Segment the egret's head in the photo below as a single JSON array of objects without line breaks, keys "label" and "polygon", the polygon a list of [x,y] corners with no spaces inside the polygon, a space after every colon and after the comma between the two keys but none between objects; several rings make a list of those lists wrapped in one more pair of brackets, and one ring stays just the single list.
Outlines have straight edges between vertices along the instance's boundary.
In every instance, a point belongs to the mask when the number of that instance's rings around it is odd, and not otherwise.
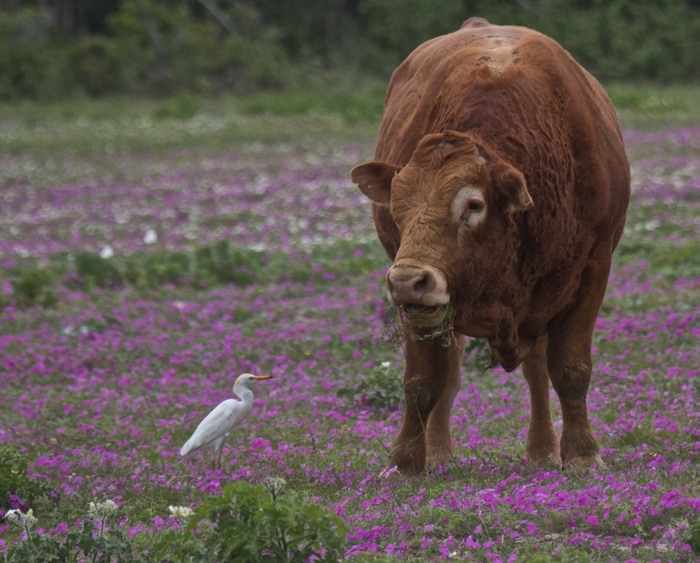
[{"label": "egret's head", "polygon": [[237,378],[234,384],[234,389],[244,387],[248,387],[255,382],[273,378],[269,375],[256,375],[248,373],[244,373]]}]

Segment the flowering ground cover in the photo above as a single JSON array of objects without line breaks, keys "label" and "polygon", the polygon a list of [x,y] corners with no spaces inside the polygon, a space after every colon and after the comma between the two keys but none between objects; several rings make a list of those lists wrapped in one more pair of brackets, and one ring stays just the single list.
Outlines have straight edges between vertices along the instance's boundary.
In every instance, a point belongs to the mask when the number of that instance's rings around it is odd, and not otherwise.
[{"label": "flowering ground cover", "polygon": [[[523,452],[530,404],[522,376],[486,368],[484,349],[474,342],[464,362],[462,387],[453,412],[454,463],[440,473],[407,480],[384,468],[387,450],[400,425],[401,352],[387,343],[393,325],[383,299],[382,278],[387,262],[375,237],[366,202],[348,180],[349,167],[371,156],[371,134],[359,141],[333,131],[336,122],[325,123],[324,135],[284,134],[284,141],[256,141],[252,133],[226,149],[205,143],[212,131],[196,129],[189,144],[148,151],[128,146],[115,150],[13,149],[0,157],[0,263],[4,272],[0,293],[0,516],[0,554],[14,561],[22,544],[40,536],[67,546],[86,522],[93,538],[119,538],[121,553],[100,543],[67,551],[74,560],[89,559],[89,548],[134,560],[198,560],[186,542],[203,545],[208,533],[185,533],[191,510],[225,496],[231,483],[269,483],[269,477],[284,479],[287,494],[322,509],[340,519],[325,531],[341,533],[348,560],[637,561],[693,561],[700,551],[698,455],[700,447],[697,386],[700,278],[700,126],[690,124],[624,131],[633,166],[634,191],[629,218],[594,341],[595,367],[588,408],[608,468],[586,474],[529,467]],[[229,395],[236,374],[246,371],[271,374],[275,378],[257,385],[254,411],[226,444],[224,468],[213,468],[211,451],[180,458],[177,451],[207,412]]]}]

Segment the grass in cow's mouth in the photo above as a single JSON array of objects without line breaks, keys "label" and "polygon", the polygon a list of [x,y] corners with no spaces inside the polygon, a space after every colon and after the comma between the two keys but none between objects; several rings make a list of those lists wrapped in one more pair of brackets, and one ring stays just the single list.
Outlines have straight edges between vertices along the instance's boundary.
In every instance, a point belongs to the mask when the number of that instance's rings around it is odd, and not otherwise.
[{"label": "grass in cow's mouth", "polygon": [[409,340],[416,341],[435,341],[445,347],[449,346],[454,341],[454,321],[456,314],[455,310],[449,305],[445,305],[445,313],[440,323],[434,327],[424,327],[418,332],[415,326],[408,322],[397,307],[390,307],[389,312],[389,321],[384,336],[386,341],[390,343],[394,348],[402,347],[403,343]]}]

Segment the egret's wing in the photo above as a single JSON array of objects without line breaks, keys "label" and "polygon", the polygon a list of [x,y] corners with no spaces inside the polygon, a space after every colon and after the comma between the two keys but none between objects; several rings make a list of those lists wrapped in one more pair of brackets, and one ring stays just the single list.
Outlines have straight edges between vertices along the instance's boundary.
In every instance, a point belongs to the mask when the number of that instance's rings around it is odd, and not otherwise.
[{"label": "egret's wing", "polygon": [[242,403],[234,399],[228,399],[221,403],[201,421],[197,428],[191,437],[182,447],[180,451],[180,455],[184,455],[191,451],[212,445],[219,439],[223,441],[225,438],[242,420],[246,416],[250,409],[245,407]]}]

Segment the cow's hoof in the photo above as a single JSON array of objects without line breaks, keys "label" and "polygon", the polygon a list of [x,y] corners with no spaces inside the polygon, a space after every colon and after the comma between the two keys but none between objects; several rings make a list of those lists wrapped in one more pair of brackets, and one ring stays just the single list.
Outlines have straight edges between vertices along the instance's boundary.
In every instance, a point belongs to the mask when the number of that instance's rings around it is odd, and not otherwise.
[{"label": "cow's hoof", "polygon": [[542,469],[551,470],[557,470],[562,468],[562,461],[561,457],[558,452],[556,453],[551,453],[547,455],[533,456],[535,455],[528,454],[529,461],[537,467]]},{"label": "cow's hoof", "polygon": [[431,461],[429,460],[426,464],[426,472],[428,475],[435,476],[449,473],[451,466],[451,464],[435,461]]},{"label": "cow's hoof", "polygon": [[452,458],[451,456],[447,458],[443,457],[428,457],[425,468],[426,472],[432,475],[436,475],[448,472],[450,468],[452,462]]},{"label": "cow's hoof", "polygon": [[601,471],[606,469],[606,465],[598,454],[593,454],[591,455],[574,457],[566,462],[566,466],[575,472],[584,473],[595,469]]},{"label": "cow's hoof", "polygon": [[454,460],[451,449],[448,447],[430,447],[426,460],[426,471],[432,474],[438,474],[448,470]]},{"label": "cow's hoof", "polygon": [[395,467],[399,473],[405,476],[416,476],[421,474],[425,467],[425,462],[420,463],[411,456],[401,457],[391,454],[387,463],[387,468],[391,469]]}]

